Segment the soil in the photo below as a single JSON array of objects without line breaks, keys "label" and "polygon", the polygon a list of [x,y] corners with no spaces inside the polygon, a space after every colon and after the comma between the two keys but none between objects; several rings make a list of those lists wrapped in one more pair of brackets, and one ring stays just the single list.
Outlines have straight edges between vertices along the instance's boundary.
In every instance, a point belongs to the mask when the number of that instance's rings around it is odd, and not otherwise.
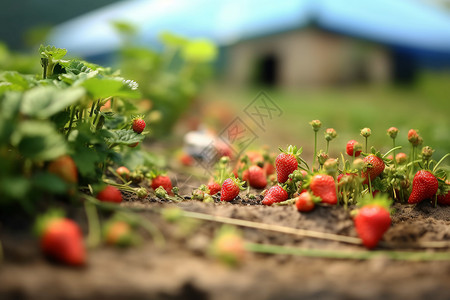
[{"label": "soil", "polygon": [[[124,249],[102,246],[89,251],[89,260],[87,266],[80,268],[68,268],[45,259],[39,251],[37,241],[22,230],[13,230],[5,226],[0,228],[0,239],[3,244],[4,260],[0,267],[0,299],[228,299],[450,299],[450,261],[396,261],[382,255],[367,260],[353,259],[317,258],[289,255],[248,253],[243,263],[235,268],[226,265],[210,256],[208,249],[214,234],[221,225],[215,222],[186,220],[179,223],[169,223],[156,211],[162,208],[179,207],[183,210],[270,224],[357,237],[348,211],[339,206],[319,206],[311,213],[299,213],[291,206],[264,206],[260,204],[261,197],[251,200],[245,197],[245,192],[241,192],[241,196],[230,203],[221,203],[216,196],[214,204],[188,200],[178,203],[158,199],[153,196],[140,200],[126,193],[122,206],[141,210],[138,214],[155,225],[165,237],[165,247],[158,246],[146,232],[140,232],[144,238],[142,244],[136,247]],[[429,202],[413,206],[396,204],[391,227],[384,236],[382,245],[376,251],[395,245],[408,245],[401,249],[406,250],[414,244],[437,241],[450,241],[450,207],[439,206],[435,208]],[[315,238],[310,238],[263,230],[239,227],[246,242],[281,245],[311,249],[341,250],[358,252],[367,251],[362,246]],[[449,252],[450,248],[432,249],[420,249],[432,253]],[[182,179],[187,187],[195,186],[198,182]],[[82,213],[75,214],[81,223],[85,221]],[[180,189],[186,194],[188,189]]]}]

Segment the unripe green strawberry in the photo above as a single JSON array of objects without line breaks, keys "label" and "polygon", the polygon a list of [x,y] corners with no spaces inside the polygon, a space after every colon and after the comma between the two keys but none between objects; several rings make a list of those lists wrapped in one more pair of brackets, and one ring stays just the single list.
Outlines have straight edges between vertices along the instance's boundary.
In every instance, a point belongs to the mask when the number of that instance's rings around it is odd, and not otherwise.
[{"label": "unripe green strawberry", "polygon": [[398,132],[398,128],[394,127],[390,127],[387,131],[387,134],[393,139],[395,139],[397,136]]},{"label": "unripe green strawberry", "polygon": [[107,185],[104,189],[99,192],[96,197],[99,200],[103,202],[121,203],[123,199],[120,190],[113,186],[109,185]]},{"label": "unripe green strawberry", "polygon": [[332,176],[323,174],[318,174],[313,176],[310,182],[310,188],[314,195],[322,199],[322,203],[333,204],[337,204],[337,199],[335,182]]},{"label": "unripe green strawberry", "polygon": [[130,176],[130,172],[129,169],[124,166],[121,166],[116,169],[116,173],[120,176],[126,179],[127,180],[128,180]]},{"label": "unripe green strawberry", "polygon": [[138,236],[134,234],[130,224],[124,221],[118,220],[117,221],[113,221],[106,225],[104,231],[104,239],[107,244],[112,245],[124,247],[130,246],[139,242]]},{"label": "unripe green strawberry", "polygon": [[382,173],[385,167],[385,164],[381,157],[371,154],[367,156],[362,160],[367,164],[367,170],[363,171],[361,175],[364,180],[363,184],[368,184],[369,176],[371,181],[372,181]]},{"label": "unripe green strawberry", "polygon": [[134,121],[133,122],[132,127],[133,131],[139,134],[142,133],[146,126],[146,125],[145,121],[141,118],[136,118],[132,120]]},{"label": "unripe green strawberry", "polygon": [[325,139],[328,141],[330,141],[337,137],[337,134],[334,128],[328,128],[327,130],[326,128],[325,135]]},{"label": "unripe green strawberry", "polygon": [[355,228],[365,247],[369,249],[373,249],[378,243],[384,234],[389,228],[391,224],[391,220],[389,212],[386,208],[380,205],[376,204],[368,204],[360,209],[354,219]]},{"label": "unripe green strawberry", "polygon": [[275,203],[281,202],[287,200],[289,196],[288,195],[287,191],[283,189],[280,185],[276,185],[272,187],[271,187],[266,193],[262,202],[263,205],[267,205],[269,206]]},{"label": "unripe green strawberry", "polygon": [[361,136],[365,137],[369,137],[371,134],[371,129],[369,128],[365,128],[361,129],[361,133],[360,131]]},{"label": "unripe green strawberry", "polygon": [[412,187],[412,191],[408,200],[410,204],[418,203],[426,199],[432,198],[438,190],[438,181],[436,177],[430,172],[425,170],[419,170],[415,175],[413,179]]}]

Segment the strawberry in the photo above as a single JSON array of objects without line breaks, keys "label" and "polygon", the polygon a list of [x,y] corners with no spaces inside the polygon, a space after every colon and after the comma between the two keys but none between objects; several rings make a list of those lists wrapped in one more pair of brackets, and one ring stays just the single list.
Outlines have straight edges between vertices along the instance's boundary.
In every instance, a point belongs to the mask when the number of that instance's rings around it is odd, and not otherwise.
[{"label": "strawberry", "polygon": [[332,176],[323,174],[318,174],[313,176],[310,182],[310,188],[314,195],[321,198],[323,203],[332,204],[337,204],[337,199],[335,182]]},{"label": "strawberry", "polygon": [[211,245],[210,252],[214,257],[223,262],[231,266],[235,266],[243,262],[246,256],[247,251],[246,251],[243,238],[233,229],[228,227],[223,227],[218,234]]},{"label": "strawberry", "polygon": [[411,204],[418,203],[426,199],[428,199],[434,196],[438,190],[438,181],[436,177],[430,172],[425,170],[419,170],[415,175],[413,179],[412,187],[412,191],[407,202]]},{"label": "strawberry", "polygon": [[364,172],[363,170],[361,176],[365,179],[363,183],[368,185],[368,182],[369,176],[371,181],[372,181],[382,173],[385,167],[385,164],[383,160],[379,156],[372,154],[371,154],[367,156],[362,160],[367,164],[367,168]]},{"label": "strawberry", "polygon": [[297,197],[296,198],[296,202],[295,204],[298,211],[303,212],[307,212],[313,210],[315,206],[315,203],[310,193],[306,191],[304,191]]},{"label": "strawberry", "polygon": [[227,202],[231,201],[239,195],[240,190],[242,186],[242,182],[235,178],[235,179],[231,178],[227,178],[223,183],[222,185],[221,192],[221,196],[220,200],[223,201],[227,201]]},{"label": "strawberry", "polygon": [[133,148],[134,148],[138,146],[139,142],[136,142],[132,144],[128,144],[128,147]]},{"label": "strawberry", "polygon": [[438,195],[437,200],[438,203],[442,205],[450,205],[450,191],[449,191],[444,195]]},{"label": "strawberry", "polygon": [[406,154],[402,152],[401,152],[397,154],[396,154],[395,158],[398,164],[402,164],[406,163],[408,158]]},{"label": "strawberry", "polygon": [[75,163],[71,157],[67,155],[60,157],[53,161],[48,165],[48,171],[56,175],[62,179],[66,182],[70,184],[76,184],[78,181],[78,171]]},{"label": "strawberry", "polygon": [[128,246],[136,242],[136,237],[133,235],[131,227],[127,222],[118,220],[114,221],[107,225],[105,227],[104,239],[107,244],[111,245],[124,246],[122,247]]},{"label": "strawberry", "polygon": [[133,119],[132,127],[133,131],[139,134],[142,133],[146,126],[146,125],[145,121],[141,118],[137,118]]},{"label": "strawberry", "polygon": [[346,148],[346,153],[350,156],[358,157],[361,154],[362,150],[362,146],[355,140],[351,140],[347,143]]},{"label": "strawberry", "polygon": [[301,153],[302,149],[297,150],[296,146],[289,146],[286,152],[280,149],[281,153],[276,157],[275,163],[277,174],[277,179],[279,183],[285,183],[288,179],[289,175],[298,168],[298,164],[297,159]]},{"label": "strawberry", "polygon": [[173,195],[172,190],[172,183],[169,177],[165,175],[159,175],[155,177],[154,177],[151,182],[151,187],[155,190],[160,186],[164,188],[169,195]]},{"label": "strawberry", "polygon": [[279,185],[274,185],[276,186],[271,187],[266,193],[262,202],[263,205],[269,205],[269,206],[275,203],[281,202],[287,200],[289,196],[288,195],[287,191],[284,189]]},{"label": "strawberry", "polygon": [[96,198],[101,201],[104,202],[121,203],[123,199],[120,190],[113,186],[109,185],[106,186],[106,187],[97,194]]},{"label": "strawberry", "polygon": [[258,189],[262,189],[266,187],[267,183],[266,175],[264,171],[261,167],[257,166],[252,166],[247,170],[248,172],[248,182],[251,187]]},{"label": "strawberry", "polygon": [[179,159],[182,165],[187,166],[193,166],[195,162],[193,157],[186,153],[182,153],[179,157]]},{"label": "strawberry", "polygon": [[274,174],[276,170],[274,164],[272,163],[266,162],[264,165],[264,169],[266,173],[268,176]]},{"label": "strawberry", "polygon": [[388,230],[391,224],[391,220],[389,211],[383,206],[375,203],[363,206],[357,213],[354,219],[355,228],[358,234],[361,239],[363,244],[366,248],[370,249],[374,248],[382,237],[384,233]]},{"label": "strawberry", "polygon": [[124,166],[123,166],[116,168],[116,173],[120,176],[126,179],[127,180],[128,180],[130,176],[130,172],[129,169]]},{"label": "strawberry", "polygon": [[80,228],[74,221],[66,218],[59,217],[48,220],[41,230],[40,246],[44,254],[58,261],[69,265],[76,266],[84,265],[86,261],[86,253]]},{"label": "strawberry", "polygon": [[207,186],[209,190],[209,194],[212,195],[214,195],[218,193],[221,189],[221,187],[219,183],[215,181],[210,181]]}]

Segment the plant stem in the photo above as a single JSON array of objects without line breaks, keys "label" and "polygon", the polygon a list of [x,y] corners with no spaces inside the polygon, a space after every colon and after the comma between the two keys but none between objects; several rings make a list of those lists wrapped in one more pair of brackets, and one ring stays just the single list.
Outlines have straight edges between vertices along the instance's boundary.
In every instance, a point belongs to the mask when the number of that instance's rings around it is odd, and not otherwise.
[{"label": "plant stem", "polygon": [[245,248],[249,251],[260,253],[292,255],[311,257],[358,260],[365,259],[371,259],[377,257],[387,257],[393,260],[418,261],[431,261],[435,260],[440,261],[446,261],[450,260],[450,252],[435,253],[422,251],[423,252],[401,251],[353,251],[331,250],[312,249],[289,247],[276,245],[272,245],[253,243],[246,243]]},{"label": "plant stem", "polygon": [[216,222],[245,227],[278,232],[300,236],[323,239],[358,245],[360,245],[361,241],[359,238],[334,234],[314,231],[282,226],[273,224],[260,223],[244,220],[218,216],[194,212],[187,211],[183,211],[182,215],[186,217],[190,217],[198,219]]},{"label": "plant stem", "polygon": [[100,224],[97,211],[95,205],[90,202],[85,201],[84,204],[85,204],[85,208],[88,224],[89,232],[88,230],[88,235],[86,243],[89,248],[93,248],[97,247],[100,243],[101,239],[101,235]]},{"label": "plant stem", "polygon": [[329,149],[329,140],[327,140],[326,148],[326,152],[328,155]]},{"label": "plant stem", "polygon": [[[396,155],[395,151],[394,149],[393,152],[393,160],[395,168],[397,168]],[[393,148],[395,149],[396,145],[395,147],[395,138],[393,138]]]},{"label": "plant stem", "polygon": [[365,137],[365,153],[368,153],[368,137]]},{"label": "plant stem", "polygon": [[312,167],[314,171],[314,167],[316,159],[317,151],[317,131],[314,131],[315,136],[314,141],[314,154]]}]

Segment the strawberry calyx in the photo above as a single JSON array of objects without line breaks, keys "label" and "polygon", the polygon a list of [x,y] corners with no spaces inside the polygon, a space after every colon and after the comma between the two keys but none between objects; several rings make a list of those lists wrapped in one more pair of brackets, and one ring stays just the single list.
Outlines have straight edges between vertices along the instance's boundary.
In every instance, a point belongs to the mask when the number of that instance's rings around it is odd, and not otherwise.
[{"label": "strawberry calyx", "polygon": [[51,222],[59,220],[64,218],[65,214],[63,210],[59,209],[51,209],[46,213],[40,216],[38,216],[33,227],[33,231],[35,235],[39,237],[43,235],[45,231],[48,227]]},{"label": "strawberry calyx", "polygon": [[371,194],[367,194],[362,198],[358,201],[357,205],[360,209],[361,208],[368,205],[376,205],[385,208],[388,212],[392,213],[391,209],[392,201],[387,195],[382,193],[377,193],[374,198]]}]

